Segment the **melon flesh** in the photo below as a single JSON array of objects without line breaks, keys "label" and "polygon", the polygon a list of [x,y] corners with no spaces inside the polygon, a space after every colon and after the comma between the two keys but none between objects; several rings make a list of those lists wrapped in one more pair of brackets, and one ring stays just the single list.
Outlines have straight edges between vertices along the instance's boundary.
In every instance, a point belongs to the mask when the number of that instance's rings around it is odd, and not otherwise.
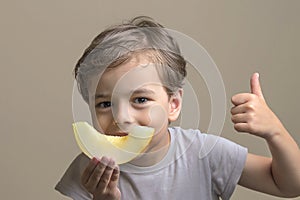
[{"label": "melon flesh", "polygon": [[113,158],[117,164],[120,164],[128,162],[133,159],[141,153],[146,147],[150,142],[152,138],[154,133],[154,129],[149,127],[143,126],[135,126],[130,130],[128,135],[124,136],[115,136],[107,135],[100,133],[92,126],[86,122],[77,122],[73,124],[73,128],[75,136],[76,141],[82,152],[90,158],[95,157],[100,158],[103,156],[105,156]]}]

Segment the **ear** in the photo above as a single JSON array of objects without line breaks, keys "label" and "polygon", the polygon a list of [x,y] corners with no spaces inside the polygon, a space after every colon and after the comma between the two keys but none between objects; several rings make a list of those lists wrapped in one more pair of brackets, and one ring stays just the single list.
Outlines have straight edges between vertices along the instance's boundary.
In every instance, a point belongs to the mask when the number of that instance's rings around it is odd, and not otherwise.
[{"label": "ear", "polygon": [[169,122],[173,122],[173,121],[177,120],[181,111],[182,103],[183,89],[178,89],[175,93],[170,96],[169,103],[169,107],[168,118]]}]

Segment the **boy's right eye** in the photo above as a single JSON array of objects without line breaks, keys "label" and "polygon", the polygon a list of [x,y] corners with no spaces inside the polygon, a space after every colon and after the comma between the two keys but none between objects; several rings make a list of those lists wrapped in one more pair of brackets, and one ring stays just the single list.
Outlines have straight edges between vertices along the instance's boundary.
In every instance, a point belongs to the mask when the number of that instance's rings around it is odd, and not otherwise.
[{"label": "boy's right eye", "polygon": [[96,108],[106,108],[111,107],[111,102],[109,101],[104,101],[106,102],[101,102],[97,104],[96,103]]}]

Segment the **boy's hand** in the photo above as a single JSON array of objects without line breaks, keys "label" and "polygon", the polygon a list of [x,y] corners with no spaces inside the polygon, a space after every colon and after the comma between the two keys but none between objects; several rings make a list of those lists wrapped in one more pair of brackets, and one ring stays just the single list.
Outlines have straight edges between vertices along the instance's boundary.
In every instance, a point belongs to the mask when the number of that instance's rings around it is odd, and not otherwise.
[{"label": "boy's hand", "polygon": [[277,134],[278,134],[284,130],[284,128],[280,121],[276,116],[271,110],[266,103],[260,86],[259,77],[259,73],[254,73],[251,78],[251,84],[250,82],[251,89],[251,93],[243,93],[232,96],[232,102],[235,106],[231,109],[232,119],[231,117],[235,129],[240,132],[246,132],[262,137],[266,139],[270,139]]},{"label": "boy's hand", "polygon": [[93,200],[119,200],[121,196],[120,190],[117,186],[119,177],[119,169],[113,160],[106,157],[103,157],[99,160],[95,158],[91,160],[81,176],[81,180],[82,184],[93,196]]}]

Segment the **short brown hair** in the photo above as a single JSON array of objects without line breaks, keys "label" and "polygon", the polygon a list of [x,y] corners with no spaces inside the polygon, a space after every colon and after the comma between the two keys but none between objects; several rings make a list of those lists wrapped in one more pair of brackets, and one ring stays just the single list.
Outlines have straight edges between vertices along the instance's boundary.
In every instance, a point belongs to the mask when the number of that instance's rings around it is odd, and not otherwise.
[{"label": "short brown hair", "polygon": [[106,69],[106,67],[110,67],[117,66],[129,59],[136,53],[150,51],[154,58],[156,64],[160,64],[161,78],[164,85],[167,89],[167,93],[172,93],[177,89],[182,87],[184,78],[186,75],[186,61],[182,56],[178,44],[163,26],[152,19],[152,18],[144,16],[139,16],[127,22],[108,28],[95,37],[76,64],[74,71],[80,93],[87,102],[88,100],[88,90],[86,82],[88,75],[95,74],[97,71]]}]

